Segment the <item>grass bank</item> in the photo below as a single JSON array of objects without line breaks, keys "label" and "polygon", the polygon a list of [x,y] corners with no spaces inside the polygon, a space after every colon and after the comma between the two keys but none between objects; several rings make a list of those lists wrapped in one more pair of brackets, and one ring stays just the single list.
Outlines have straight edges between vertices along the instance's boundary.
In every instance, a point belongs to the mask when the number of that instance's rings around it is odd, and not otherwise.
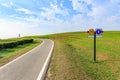
[{"label": "grass bank", "polygon": [[93,58],[93,40],[92,38],[88,38],[88,34],[86,33],[79,33],[81,32],[72,33],[54,34],[55,35],[44,36],[44,37],[53,39],[55,42],[55,47],[53,55],[50,66],[48,71],[46,80],[120,80],[120,39],[119,34],[120,36],[120,31],[114,31],[110,32],[104,32],[103,34],[103,38],[98,38],[97,41],[97,61],[98,62],[94,63]]},{"label": "grass bank", "polygon": [[[14,48],[9,48],[0,50],[0,66],[1,66],[9,62],[18,57],[32,49],[41,43],[42,42],[38,39],[34,39],[34,42],[25,44],[24,45],[20,45]],[[14,39],[9,39],[11,40],[1,40],[1,42],[5,42],[14,41]],[[16,40],[16,39],[15,38],[15,40]]]}]

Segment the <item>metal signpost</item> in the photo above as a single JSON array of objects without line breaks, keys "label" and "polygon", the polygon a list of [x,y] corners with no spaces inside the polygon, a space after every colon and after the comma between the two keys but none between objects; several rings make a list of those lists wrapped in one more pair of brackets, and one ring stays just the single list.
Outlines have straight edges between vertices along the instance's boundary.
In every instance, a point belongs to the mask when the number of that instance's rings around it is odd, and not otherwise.
[{"label": "metal signpost", "polygon": [[87,36],[90,38],[94,38],[94,62],[96,62],[96,38],[101,38],[102,37],[101,33],[102,35],[103,31],[102,29],[96,29],[96,31],[93,30],[95,29],[91,29],[87,32],[91,35]]}]

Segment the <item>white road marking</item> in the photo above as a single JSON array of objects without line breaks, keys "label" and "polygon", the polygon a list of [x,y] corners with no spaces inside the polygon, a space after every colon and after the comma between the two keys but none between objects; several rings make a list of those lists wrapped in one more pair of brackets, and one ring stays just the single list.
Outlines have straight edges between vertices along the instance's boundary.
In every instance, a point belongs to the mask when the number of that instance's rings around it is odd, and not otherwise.
[{"label": "white road marking", "polygon": [[42,80],[44,78],[46,71],[47,68],[51,57],[54,46],[54,42],[52,41],[53,44],[49,53],[49,55],[48,55],[46,60],[42,68],[42,69],[39,74],[37,80]]},{"label": "white road marking", "polygon": [[[4,68],[5,67],[6,67],[12,63],[18,60],[28,54],[32,51],[38,47],[35,47],[35,48],[24,54],[15,59],[8,63],[0,67],[0,70]],[[42,46],[44,43],[43,39],[42,41],[43,41],[40,46]]]}]

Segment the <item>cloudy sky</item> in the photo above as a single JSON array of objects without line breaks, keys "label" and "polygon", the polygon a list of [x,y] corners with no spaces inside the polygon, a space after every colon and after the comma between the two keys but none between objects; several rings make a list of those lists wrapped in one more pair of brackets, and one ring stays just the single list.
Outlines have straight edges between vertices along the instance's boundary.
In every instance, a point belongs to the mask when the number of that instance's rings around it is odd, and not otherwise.
[{"label": "cloudy sky", "polygon": [[76,31],[86,31],[91,28],[97,29],[95,28],[101,28],[104,30],[120,30],[120,0],[0,0],[0,38],[16,37],[19,34],[23,35],[21,36],[30,35],[39,35],[53,33],[65,32]]}]

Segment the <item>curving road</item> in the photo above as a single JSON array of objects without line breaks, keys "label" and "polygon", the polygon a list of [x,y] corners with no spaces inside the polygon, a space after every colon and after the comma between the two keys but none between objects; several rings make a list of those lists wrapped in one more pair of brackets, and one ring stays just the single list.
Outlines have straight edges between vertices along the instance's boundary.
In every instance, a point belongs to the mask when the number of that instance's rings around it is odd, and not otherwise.
[{"label": "curving road", "polygon": [[42,41],[43,41],[41,45],[38,46],[32,50],[21,56],[5,65],[1,67],[0,68],[0,80],[43,80],[45,76],[47,69],[52,53],[54,45],[54,42],[51,40],[46,39],[42,39]]}]

